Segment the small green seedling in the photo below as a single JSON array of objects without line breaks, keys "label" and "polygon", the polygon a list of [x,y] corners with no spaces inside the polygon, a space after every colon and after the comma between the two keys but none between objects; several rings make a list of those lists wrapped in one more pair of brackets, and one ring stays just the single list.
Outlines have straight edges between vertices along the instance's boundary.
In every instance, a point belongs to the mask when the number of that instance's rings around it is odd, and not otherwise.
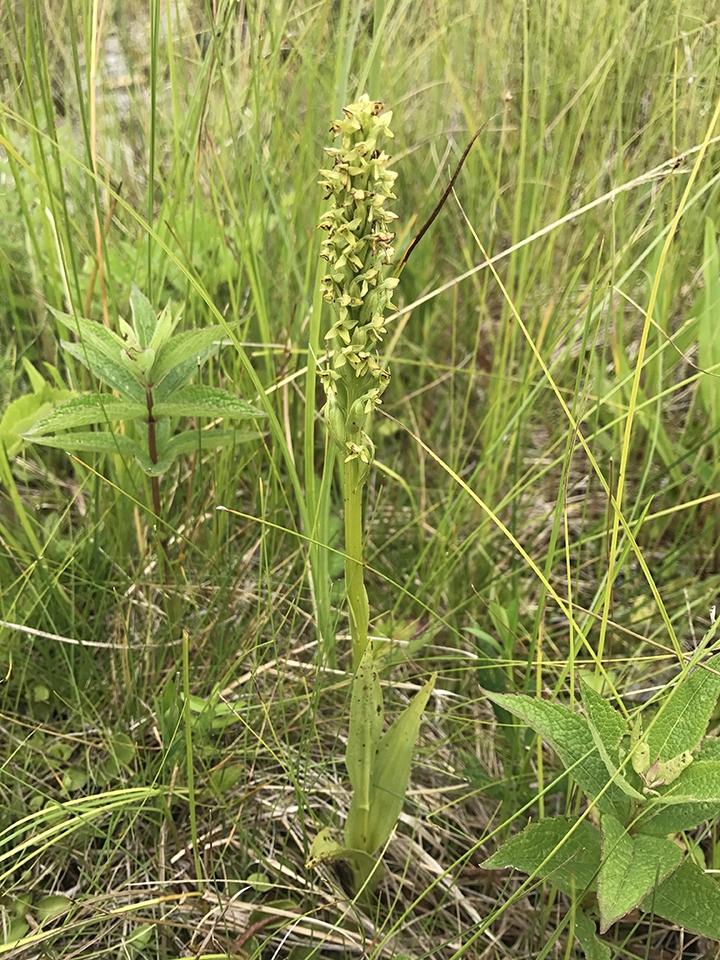
[{"label": "small green seedling", "polygon": [[575,935],[587,956],[609,959],[611,950],[597,935],[592,913],[599,914],[600,934],[635,908],[654,914],[699,935],[720,939],[720,884],[699,866],[703,851],[687,832],[720,816],[720,741],[702,741],[720,695],[720,654],[682,673],[644,728],[639,716],[632,725],[587,683],[581,682],[584,716],[565,706],[524,696],[485,691],[489,699],[530,725],[550,746],[588,800],[588,808],[582,816],[549,818],[528,826],[483,863],[486,868],[512,867],[549,881],[575,901]]},{"label": "small green seedling", "polygon": [[[224,332],[220,325],[173,334],[178,318],[174,318],[167,305],[158,317],[148,300],[133,283],[130,295],[132,324],[120,318],[120,336],[99,323],[52,310],[62,327],[77,336],[76,342],[60,341],[65,350],[115,393],[80,393],[58,404],[22,435],[25,440],[70,452],[116,454],[136,461],[151,480],[154,514],[160,518],[161,508],[158,477],[181,455],[257,439],[257,430],[175,429],[181,418],[228,418],[247,421],[265,417],[265,412],[222,389],[188,383],[204,364],[220,347]],[[134,436],[111,426],[119,421],[134,424]],[[75,427],[104,426],[108,428],[76,431]]]}]

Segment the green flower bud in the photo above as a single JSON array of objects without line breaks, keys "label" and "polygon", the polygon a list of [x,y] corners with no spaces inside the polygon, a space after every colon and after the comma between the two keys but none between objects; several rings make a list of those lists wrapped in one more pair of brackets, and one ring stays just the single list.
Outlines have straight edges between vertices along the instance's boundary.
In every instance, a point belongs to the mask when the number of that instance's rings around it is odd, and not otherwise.
[{"label": "green flower bud", "polygon": [[342,450],[346,450],[346,436],[345,415],[338,401],[336,393],[330,391],[327,396],[327,401],[323,410],[324,417],[329,434]]}]

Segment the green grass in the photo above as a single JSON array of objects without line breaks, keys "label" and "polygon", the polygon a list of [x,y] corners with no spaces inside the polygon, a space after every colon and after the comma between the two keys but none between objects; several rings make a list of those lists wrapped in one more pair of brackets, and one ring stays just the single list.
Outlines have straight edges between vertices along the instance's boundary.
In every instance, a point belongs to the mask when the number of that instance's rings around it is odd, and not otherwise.
[{"label": "green grass", "polygon": [[[578,806],[554,759],[523,729],[500,720],[478,688],[490,684],[571,702],[581,670],[629,705],[668,680],[682,650],[704,635],[720,590],[717,399],[707,287],[706,217],[717,219],[718,24],[701,1],[579,4],[404,0],[247,3],[139,4],[3,0],[0,10],[0,409],[31,389],[22,361],[56,366],[67,384],[90,391],[97,385],[63,351],[48,305],[116,325],[134,280],[157,307],[182,304],[181,330],[240,320],[202,378],[267,408],[271,425],[262,441],[179,461],[160,485],[174,567],[170,583],[159,566],[148,479],[120,457],[77,461],[57,451],[26,446],[0,474],[0,619],[0,642],[3,681],[0,691],[0,888],[5,923],[29,913],[27,948],[0,947],[0,955],[67,957],[463,957],[580,956],[562,924],[568,905],[547,885],[515,900],[522,878],[482,872],[478,864],[528,821]],[[344,763],[349,667],[338,490],[322,484],[325,441],[315,369],[331,319],[318,294],[321,194],[317,184],[330,119],[365,90],[394,110],[400,252],[436,204],[469,137],[489,118],[445,208],[403,272],[387,346],[393,377],[374,431],[379,458],[368,484],[366,562],[373,631],[395,641],[398,662],[385,677],[387,714],[397,713],[433,670],[438,670],[402,820],[384,855],[388,878],[373,909],[349,901],[341,872],[304,870],[309,844],[321,825],[343,822],[350,798]],[[717,955],[717,945],[691,946],[659,921],[616,923],[604,937],[615,955]],[[72,899],[71,913],[38,926],[38,902],[59,893]],[[708,867],[720,868],[714,825],[700,843]],[[341,635],[339,670],[324,669],[327,639]]]}]

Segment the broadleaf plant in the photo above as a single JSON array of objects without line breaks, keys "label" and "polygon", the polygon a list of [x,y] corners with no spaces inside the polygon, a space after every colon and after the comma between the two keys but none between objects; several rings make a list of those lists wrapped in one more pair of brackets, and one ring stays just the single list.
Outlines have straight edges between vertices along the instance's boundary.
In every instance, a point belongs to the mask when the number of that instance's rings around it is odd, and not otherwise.
[{"label": "broadleaf plant", "polygon": [[599,918],[601,934],[635,908],[660,916],[697,934],[720,939],[720,884],[703,871],[701,847],[686,832],[720,816],[720,743],[711,739],[700,746],[720,695],[720,653],[684,668],[670,691],[631,718],[615,709],[586,682],[581,681],[584,716],[567,706],[524,696],[484,691],[490,700],[530,725],[553,750],[589,802],[585,814],[571,819],[557,817],[530,824],[483,863],[484,868],[514,868],[551,883],[583,907],[583,918],[574,933],[587,955],[603,956],[606,947],[595,932],[589,944],[588,927],[594,912]]},{"label": "broadleaf plant", "polygon": [[392,833],[403,805],[422,716],[435,683],[435,675],[420,690],[392,725],[383,734],[383,702],[378,670],[378,656],[369,637],[369,606],[364,579],[363,552],[363,493],[375,453],[372,437],[372,418],[391,376],[381,365],[377,349],[385,333],[385,311],[395,309],[390,299],[399,279],[389,274],[394,253],[392,223],[398,216],[388,208],[397,174],[388,168],[390,157],[380,148],[384,139],[393,137],[389,124],[393,114],[383,111],[383,104],[364,97],[344,109],[344,118],[331,124],[332,132],[341,136],[341,146],[325,150],[333,160],[333,169],[323,170],[321,183],[331,204],[318,225],[328,233],[319,255],[328,262],[328,272],[322,279],[323,298],[332,305],[338,317],[326,335],[329,359],[320,374],[326,397],[324,415],[328,432],[344,456],[343,485],[345,537],[345,578],[354,676],[352,686],[346,763],[353,794],[342,843],[328,829],[320,830],[311,847],[308,866],[335,859],[345,859],[352,865],[354,890],[370,892],[380,878],[382,867],[373,859]]},{"label": "broadleaf plant", "polygon": [[[154,514],[161,517],[159,478],[179,455],[245,442],[258,437],[258,430],[187,429],[176,432],[171,418],[197,417],[222,418],[249,421],[266,417],[262,410],[224,390],[202,385],[188,385],[190,380],[221,345],[224,331],[219,325],[172,335],[177,322],[167,305],[159,315],[134,283],[130,295],[131,323],[119,318],[120,336],[98,322],[52,310],[60,325],[77,337],[76,341],[61,340],[62,348],[115,393],[79,393],[58,404],[23,433],[25,441],[79,453],[117,454],[135,459],[151,480]],[[135,437],[111,427],[116,422],[135,423]],[[81,430],[75,428],[105,425],[111,429]]]}]

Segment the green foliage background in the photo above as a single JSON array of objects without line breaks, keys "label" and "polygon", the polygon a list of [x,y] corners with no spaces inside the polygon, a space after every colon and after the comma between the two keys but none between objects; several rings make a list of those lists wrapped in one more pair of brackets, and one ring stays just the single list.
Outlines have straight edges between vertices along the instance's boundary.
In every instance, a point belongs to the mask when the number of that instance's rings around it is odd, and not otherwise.
[{"label": "green foliage background", "polygon": [[[0,652],[1,656],[0,877],[4,921],[56,956],[125,951],[137,957],[311,955],[311,934],[374,956],[517,956],[565,952],[571,896],[538,886],[529,899],[511,896],[521,881],[476,867],[532,816],[575,815],[581,802],[556,757],[479,691],[535,693],[573,705],[581,674],[611,703],[639,704],[674,675],[684,650],[705,633],[718,593],[718,373],[717,145],[718,23],[705,2],[406,0],[350,0],[190,3],[2,0],[0,7],[0,410],[40,390],[98,390],[97,381],[62,351],[51,307],[118,328],[134,281],[158,311],[171,300],[183,331],[223,323],[227,341],[195,381],[228,390],[267,411],[268,434],[251,443],[180,458],[162,479],[161,494],[174,570],[169,581],[159,564],[148,477],[120,456],[72,459],[61,451],[18,445],[17,422],[0,429]],[[303,868],[312,837],[350,803],[343,742],[349,676],[342,656],[337,673],[318,673],[320,635],[348,634],[342,607],[339,498],[322,510],[324,441],[315,368],[330,317],[321,311],[318,219],[324,207],[317,182],[330,120],[365,90],[393,110],[399,252],[433,209],[469,137],[489,118],[448,203],[404,270],[386,346],[393,377],[374,434],[379,459],[369,484],[366,556],[373,634],[387,639],[393,682],[386,708],[390,720],[432,671],[438,671],[403,820],[384,857],[389,877],[374,913],[347,908],[341,873],[312,878]],[[677,935],[643,919],[613,925],[603,938],[617,954]],[[720,869],[714,824],[684,838],[697,862]]]}]

